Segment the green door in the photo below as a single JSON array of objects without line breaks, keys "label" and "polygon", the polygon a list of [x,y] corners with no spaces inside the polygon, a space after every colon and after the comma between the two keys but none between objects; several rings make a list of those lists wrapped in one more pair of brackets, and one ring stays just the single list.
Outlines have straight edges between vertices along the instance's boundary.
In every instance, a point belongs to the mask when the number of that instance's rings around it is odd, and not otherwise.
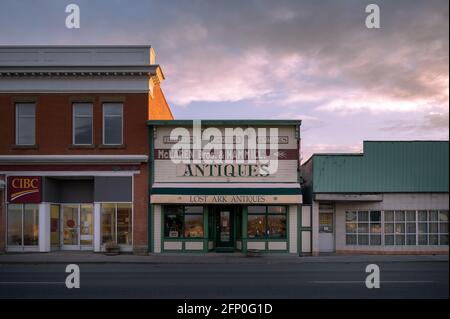
[{"label": "green door", "polygon": [[215,245],[218,250],[234,250],[234,226],[233,228],[234,220],[234,210],[232,206],[221,206],[217,208],[216,215],[216,245]]}]

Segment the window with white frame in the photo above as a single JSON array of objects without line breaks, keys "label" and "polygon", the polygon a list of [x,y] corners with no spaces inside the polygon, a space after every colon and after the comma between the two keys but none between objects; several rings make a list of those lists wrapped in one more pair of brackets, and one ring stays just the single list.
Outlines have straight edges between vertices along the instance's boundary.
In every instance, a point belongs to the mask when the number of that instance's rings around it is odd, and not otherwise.
[{"label": "window with white frame", "polygon": [[78,145],[91,145],[93,142],[93,105],[90,103],[73,103],[73,144]]},{"label": "window with white frame", "polygon": [[382,228],[381,219],[381,211],[346,211],[346,241],[347,245],[373,245],[378,246],[382,244],[381,239]]},{"label": "window with white frame", "polygon": [[385,211],[346,211],[346,245],[367,245],[404,246],[427,245],[448,245],[449,228],[448,223],[449,214],[447,210],[389,210]]},{"label": "window with white frame", "polygon": [[103,144],[108,145],[119,145],[123,144],[123,103],[103,103]]},{"label": "window with white frame", "polygon": [[16,103],[16,139],[15,143],[18,145],[32,145],[36,144],[36,105],[33,103]]},{"label": "window with white frame", "polygon": [[132,245],[132,203],[101,203],[101,242],[104,244],[111,242],[124,245]]}]

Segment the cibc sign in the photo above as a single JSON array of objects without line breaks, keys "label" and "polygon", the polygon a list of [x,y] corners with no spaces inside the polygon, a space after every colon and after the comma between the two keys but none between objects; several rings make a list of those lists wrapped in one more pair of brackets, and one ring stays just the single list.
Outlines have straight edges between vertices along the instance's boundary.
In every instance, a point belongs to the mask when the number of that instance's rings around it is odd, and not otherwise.
[{"label": "cibc sign", "polygon": [[9,176],[8,179],[8,203],[41,203],[41,196],[42,182],[40,176]]}]

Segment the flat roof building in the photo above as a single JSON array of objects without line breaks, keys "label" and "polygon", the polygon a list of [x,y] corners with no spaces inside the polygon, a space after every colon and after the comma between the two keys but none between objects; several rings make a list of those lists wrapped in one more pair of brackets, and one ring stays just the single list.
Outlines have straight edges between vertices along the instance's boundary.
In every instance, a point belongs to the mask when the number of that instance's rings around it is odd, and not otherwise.
[{"label": "flat roof building", "polygon": [[448,253],[449,177],[449,141],[365,141],[363,154],[315,154],[302,165],[302,186],[304,197],[304,203],[312,206],[313,226],[313,253],[325,252],[360,253]]},{"label": "flat roof building", "polygon": [[106,243],[115,243],[124,251],[148,252],[147,240],[148,136],[146,119],[173,119],[160,86],[165,76],[155,60],[155,54],[150,45],[136,46],[0,46],[0,251],[16,252],[31,251],[48,252],[54,250],[78,250],[103,251]]}]

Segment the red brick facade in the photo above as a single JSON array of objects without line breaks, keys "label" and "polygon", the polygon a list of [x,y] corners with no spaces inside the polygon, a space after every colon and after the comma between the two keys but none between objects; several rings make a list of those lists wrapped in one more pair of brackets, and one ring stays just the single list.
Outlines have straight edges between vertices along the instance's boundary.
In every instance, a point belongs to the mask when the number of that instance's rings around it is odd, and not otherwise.
[{"label": "red brick facade", "polygon": [[[46,155],[57,154],[62,155],[105,154],[148,154],[148,138],[146,119],[173,119],[159,87],[154,98],[145,93],[133,94],[99,94],[95,95],[87,94],[0,94],[1,115],[0,120],[0,155]],[[120,101],[124,104],[124,136],[124,147],[112,147],[102,146],[102,102]],[[36,105],[36,139],[37,147],[15,147],[15,103],[22,101],[34,101]],[[72,146],[72,102],[88,101],[93,103],[93,141],[94,147]]]},{"label": "red brick facade", "polygon": [[[174,119],[158,83],[154,88],[153,97],[148,93],[86,94],[51,93],[21,94],[0,94],[0,155],[148,155],[148,129],[145,120],[152,119]],[[148,239],[148,174],[147,163],[141,163],[139,167],[140,173],[134,176],[133,213],[133,246],[138,251],[146,251]],[[15,103],[28,101],[36,103],[36,146],[15,146]],[[103,102],[122,102],[124,111],[123,118],[123,146],[108,146],[102,145],[102,106]],[[72,104],[76,102],[89,102],[93,104],[93,146],[72,146]],[[5,239],[6,224],[4,193],[0,188],[0,251],[5,251]],[[8,165],[0,165],[0,170],[11,169],[11,164]],[[92,165],[86,165],[86,170],[92,170]]]}]

